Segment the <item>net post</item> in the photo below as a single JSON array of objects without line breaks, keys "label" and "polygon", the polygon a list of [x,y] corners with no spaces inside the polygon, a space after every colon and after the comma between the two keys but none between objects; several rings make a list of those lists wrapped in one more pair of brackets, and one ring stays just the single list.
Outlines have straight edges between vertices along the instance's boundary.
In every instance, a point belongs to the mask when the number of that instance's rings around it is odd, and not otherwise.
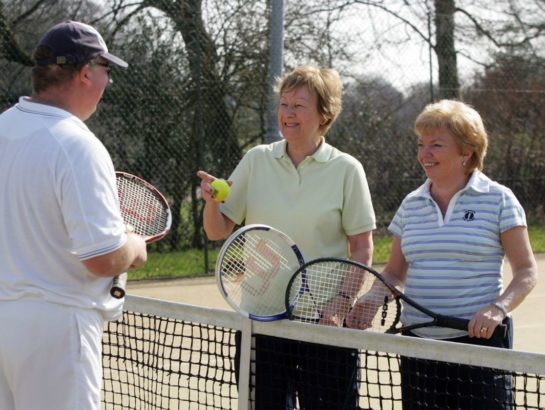
[{"label": "net post", "polygon": [[241,334],[241,348],[239,373],[238,390],[238,410],[246,410],[250,409],[250,372],[252,345],[252,320],[244,318]]}]

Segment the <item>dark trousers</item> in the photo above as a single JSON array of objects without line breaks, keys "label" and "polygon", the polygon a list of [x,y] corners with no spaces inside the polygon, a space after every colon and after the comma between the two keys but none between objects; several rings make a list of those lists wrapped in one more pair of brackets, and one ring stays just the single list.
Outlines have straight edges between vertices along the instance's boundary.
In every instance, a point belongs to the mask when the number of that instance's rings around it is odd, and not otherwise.
[{"label": "dark trousers", "polygon": [[[426,408],[447,409],[488,410],[512,410],[514,406],[512,390],[512,376],[507,372],[486,368],[477,367],[405,357],[401,357],[401,375],[403,406],[404,410],[414,410]],[[466,337],[448,339],[452,342],[511,349],[513,341],[512,318],[506,318],[504,322],[509,328],[506,336],[501,335],[488,339],[481,339]],[[407,332],[405,336],[418,337],[411,332]]]},{"label": "dark trousers", "polygon": [[[296,396],[299,400],[299,409],[310,410],[347,410],[358,409],[359,388],[359,355],[357,350],[297,341],[261,335],[256,335],[255,378],[255,410],[267,409],[290,410],[296,408]],[[238,379],[238,374],[240,343],[240,334],[236,335],[237,354],[235,358],[235,365]]]}]

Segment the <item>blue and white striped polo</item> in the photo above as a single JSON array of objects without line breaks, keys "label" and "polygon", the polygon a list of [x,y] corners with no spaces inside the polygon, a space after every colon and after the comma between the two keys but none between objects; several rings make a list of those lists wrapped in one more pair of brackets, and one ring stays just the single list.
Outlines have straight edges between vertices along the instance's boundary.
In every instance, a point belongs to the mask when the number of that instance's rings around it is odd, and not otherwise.
[{"label": "blue and white striped polo", "polygon": [[[500,240],[500,234],[516,226],[526,226],[526,218],[523,208],[510,189],[490,179],[479,171],[475,171],[466,186],[452,198],[444,219],[438,206],[430,195],[430,180],[406,196],[388,228],[391,233],[401,238],[401,248],[408,265],[404,294],[436,313],[469,319],[480,309],[494,301],[502,290],[502,269],[504,253]],[[422,337],[444,339],[465,336],[467,332],[444,328],[431,327],[415,330],[414,333]],[[430,319],[405,304],[402,319],[403,324],[422,322]]]}]

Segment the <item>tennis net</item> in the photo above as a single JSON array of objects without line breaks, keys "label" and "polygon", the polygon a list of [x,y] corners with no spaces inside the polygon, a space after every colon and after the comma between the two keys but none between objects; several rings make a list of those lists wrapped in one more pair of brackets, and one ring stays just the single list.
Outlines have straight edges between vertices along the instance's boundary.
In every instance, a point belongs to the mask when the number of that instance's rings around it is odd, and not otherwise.
[{"label": "tennis net", "polygon": [[[358,387],[356,400],[360,409],[453,408],[480,408],[545,409],[545,355],[419,339],[283,321],[264,323],[250,321],[233,312],[199,307],[128,295],[122,320],[107,323],[103,341],[103,409],[245,409],[255,407],[255,343],[256,335],[292,340],[291,345],[304,346],[306,342],[352,349],[360,354],[355,379]],[[334,365],[333,359],[323,355],[324,349],[313,350],[308,347],[298,352],[292,349],[284,354],[306,354],[306,363],[324,363],[324,366],[315,366],[316,374],[306,373],[298,388],[313,387],[326,376],[320,370]],[[237,338],[240,345],[240,357],[235,360]],[[337,403],[322,408],[343,408],[343,404]],[[453,376],[457,382],[458,390],[450,388]],[[430,392],[435,394],[433,401],[428,401]],[[235,361],[240,363],[239,370],[235,370]],[[296,399],[294,407],[300,407]]]}]

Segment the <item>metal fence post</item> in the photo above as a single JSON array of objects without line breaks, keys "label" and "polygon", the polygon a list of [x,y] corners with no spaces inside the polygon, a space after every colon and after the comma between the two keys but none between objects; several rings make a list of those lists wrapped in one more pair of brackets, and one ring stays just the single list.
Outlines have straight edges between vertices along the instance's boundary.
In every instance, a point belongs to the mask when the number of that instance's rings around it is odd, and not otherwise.
[{"label": "metal fence post", "polygon": [[283,0],[271,0],[271,12],[269,50],[269,78],[268,99],[267,122],[267,127],[264,139],[266,144],[280,140],[281,136],[278,128],[276,116],[276,100],[274,89],[277,78],[281,77],[283,65],[283,25],[284,19]]}]

